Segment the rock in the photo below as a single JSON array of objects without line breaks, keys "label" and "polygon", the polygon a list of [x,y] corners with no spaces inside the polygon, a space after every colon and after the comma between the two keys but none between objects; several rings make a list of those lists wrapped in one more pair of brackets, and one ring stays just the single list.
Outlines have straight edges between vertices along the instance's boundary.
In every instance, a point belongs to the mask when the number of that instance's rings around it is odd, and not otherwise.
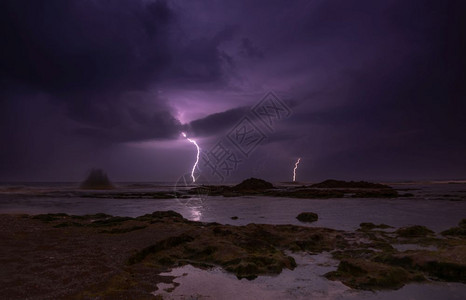
[{"label": "rock", "polygon": [[426,226],[414,225],[416,226],[404,227],[399,229],[395,231],[396,234],[401,237],[425,237],[425,236],[434,234],[435,233],[431,230],[425,227]]},{"label": "rock", "polygon": [[360,223],[361,230],[365,230],[380,229],[385,229],[392,228],[394,227],[385,224],[381,224],[377,225],[372,223]]},{"label": "rock", "polygon": [[464,227],[454,227],[452,228],[451,228],[441,232],[442,235],[447,236],[451,236],[466,237],[466,228]]},{"label": "rock", "polygon": [[356,289],[370,290],[389,289],[398,289],[405,285],[406,283],[414,281],[422,281],[426,279],[421,274],[408,271],[398,266],[391,266],[384,264],[363,259],[345,259],[340,262],[337,271],[330,272],[324,275],[327,279],[334,280],[340,280],[346,285]]},{"label": "rock", "polygon": [[142,216],[137,217],[136,219],[142,221],[152,221],[163,220],[167,218],[172,220],[181,221],[185,220],[182,215],[174,211],[170,210],[166,211],[157,211],[150,214],[146,214]]},{"label": "rock", "polygon": [[283,190],[270,190],[263,194],[267,195],[265,196],[282,197],[298,198],[309,199],[321,199],[338,198],[342,198],[345,196],[345,192],[340,190],[333,190],[328,189],[326,190],[318,189],[300,188],[297,189]]},{"label": "rock", "polygon": [[465,227],[466,229],[466,218],[464,219],[462,219],[459,223],[459,227]]},{"label": "rock", "polygon": [[390,198],[399,197],[398,192],[390,187],[385,185],[366,182],[349,182],[333,180],[328,180],[312,186],[304,186],[300,185],[291,187],[289,186],[276,188],[270,183],[261,179],[254,178],[250,178],[235,186],[204,186],[192,188],[187,192],[190,194],[196,194],[203,193],[211,196],[238,197],[249,195],[261,195],[273,197],[287,197],[292,198],[315,199],[343,198],[347,197],[368,198]]},{"label": "rock", "polygon": [[391,187],[383,184],[361,181],[357,182],[353,181],[346,182],[348,181],[335,180],[329,179],[319,183],[311,185],[311,187],[318,188],[359,188],[380,189],[391,189]]},{"label": "rock", "polygon": [[273,184],[264,180],[255,178],[250,178],[243,181],[239,184],[233,187],[233,190],[238,191],[261,191],[274,188]]},{"label": "rock", "polygon": [[389,188],[382,188],[384,189],[370,190],[360,190],[355,193],[352,196],[352,198],[394,198],[399,196],[398,192],[396,190]]},{"label": "rock", "polygon": [[90,173],[86,179],[81,185],[80,187],[83,189],[113,189],[114,187],[103,170],[99,169],[92,169]]},{"label": "rock", "polygon": [[458,227],[454,227],[441,232],[441,234],[445,236],[449,236],[466,237],[466,219],[462,219],[459,223]]},{"label": "rock", "polygon": [[296,217],[299,221],[304,222],[314,222],[318,220],[318,215],[316,213],[308,212],[302,212]]}]

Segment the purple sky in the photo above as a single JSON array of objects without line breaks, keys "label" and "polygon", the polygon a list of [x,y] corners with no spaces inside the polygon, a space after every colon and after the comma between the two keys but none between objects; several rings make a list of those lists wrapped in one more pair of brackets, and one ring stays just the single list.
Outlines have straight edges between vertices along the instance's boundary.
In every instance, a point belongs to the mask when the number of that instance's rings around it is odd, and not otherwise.
[{"label": "purple sky", "polygon": [[190,1],[4,0],[0,5],[2,52],[0,75],[0,181],[79,181],[94,167],[103,168],[114,181],[174,181],[193,167],[195,147],[179,134],[184,130],[197,141],[205,153],[228,133],[269,90],[275,92],[292,110],[291,117],[277,121],[272,132],[264,130],[266,137],[225,181],[233,182],[253,176],[273,181],[290,181],[295,160],[302,157],[297,180],[316,181],[328,178],[360,180],[453,179],[466,178],[466,45],[466,21],[464,1],[327,1],[226,1],[220,0]]}]

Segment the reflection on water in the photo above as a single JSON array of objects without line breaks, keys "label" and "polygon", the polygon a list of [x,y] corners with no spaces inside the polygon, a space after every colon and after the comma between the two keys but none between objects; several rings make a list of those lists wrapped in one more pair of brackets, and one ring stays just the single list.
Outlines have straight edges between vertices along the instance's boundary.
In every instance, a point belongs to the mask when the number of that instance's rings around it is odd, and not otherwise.
[{"label": "reflection on water", "polygon": [[192,207],[190,208],[191,212],[191,219],[194,221],[200,221],[202,216],[202,213],[200,207]]},{"label": "reflection on water", "polygon": [[[383,223],[397,227],[412,225],[424,225],[437,232],[456,226],[464,216],[466,209],[466,201],[460,200],[451,201],[446,195],[458,197],[466,197],[466,186],[460,184],[452,185],[445,184],[425,187],[417,186],[418,190],[408,190],[415,195],[410,198],[386,199],[361,199],[357,198],[335,199],[305,199],[266,197],[261,196],[251,197],[235,197],[227,198],[220,196],[199,197],[168,199],[140,199],[80,197],[69,188],[53,187],[47,187],[48,194],[36,193],[30,194],[23,191],[38,188],[34,187],[21,187],[21,193],[0,193],[0,213],[27,213],[31,214],[46,213],[64,213],[80,215],[86,214],[103,213],[114,215],[135,217],[156,211],[169,210],[174,210],[190,220],[237,225],[245,225],[251,223],[282,224],[293,224],[297,225],[326,227],[347,230],[356,230],[361,222]],[[319,220],[311,224],[303,224],[296,219],[297,215],[304,211],[310,211],[319,214]],[[233,215],[239,217],[232,220]]]},{"label": "reflection on water", "polygon": [[192,198],[190,202],[187,204],[187,208],[188,206],[190,212],[190,216],[189,219],[195,221],[200,221],[202,218],[202,212],[204,209],[202,199],[198,198]]},{"label": "reflection on water", "polygon": [[437,282],[426,284],[409,284],[398,290],[393,290],[373,292],[353,290],[337,281],[329,281],[322,275],[336,269],[339,262],[331,258],[331,254],[325,252],[317,255],[286,253],[293,256],[298,265],[294,270],[286,269],[276,276],[260,276],[251,282],[245,279],[239,280],[233,275],[225,272],[219,268],[215,268],[208,270],[202,270],[189,265],[174,269],[169,272],[160,274],[166,276],[175,276],[174,282],[178,284],[157,284],[157,290],[152,294],[163,296],[163,299],[219,299],[227,300],[248,299],[260,299],[277,300],[282,299],[345,300],[391,300],[395,299],[426,300],[448,299],[453,300],[463,300],[466,293],[466,285],[458,283],[445,283]]},{"label": "reflection on water", "polygon": [[[295,258],[299,266],[293,270],[285,269],[277,276],[261,276],[251,281],[244,279],[238,280],[236,276],[225,272],[219,268],[214,268],[210,270],[201,270],[189,265],[174,269],[170,272],[160,274],[178,277],[173,281],[180,285],[158,284],[154,295],[162,295],[164,299],[248,299],[334,299],[335,296],[351,290],[339,282],[328,281],[322,275],[337,268],[338,262],[330,257],[330,253],[323,253],[318,255],[298,254],[287,253]],[[171,288],[176,288],[170,293]]]}]

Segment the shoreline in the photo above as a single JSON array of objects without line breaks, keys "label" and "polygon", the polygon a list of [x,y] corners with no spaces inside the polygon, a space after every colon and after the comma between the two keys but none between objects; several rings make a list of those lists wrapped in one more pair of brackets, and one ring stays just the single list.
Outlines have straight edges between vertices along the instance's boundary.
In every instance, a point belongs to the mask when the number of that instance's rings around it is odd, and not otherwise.
[{"label": "shoreline", "polygon": [[[252,280],[258,276],[279,274],[285,269],[293,270],[296,266],[294,259],[287,255],[287,251],[312,254],[328,252],[339,261],[337,269],[324,275],[327,279],[340,281],[352,289],[371,290],[397,289],[408,283],[435,280],[464,283],[466,271],[466,244],[463,221],[446,235],[436,235],[425,227],[391,228],[382,224],[362,223],[357,231],[345,231],[326,228],[290,225],[251,224],[240,226],[190,221],[173,211],[148,214],[134,218],[98,214],[83,216],[72,216],[64,214],[24,215],[0,215],[1,255],[3,270],[1,278],[2,294],[13,299],[28,297],[33,293],[38,298],[63,297],[92,299],[98,297],[125,297],[155,299],[152,294],[158,283],[173,283],[173,277],[159,275],[184,265],[191,265],[203,269],[217,267],[238,277]],[[400,251],[392,245],[418,245],[410,250]]]}]

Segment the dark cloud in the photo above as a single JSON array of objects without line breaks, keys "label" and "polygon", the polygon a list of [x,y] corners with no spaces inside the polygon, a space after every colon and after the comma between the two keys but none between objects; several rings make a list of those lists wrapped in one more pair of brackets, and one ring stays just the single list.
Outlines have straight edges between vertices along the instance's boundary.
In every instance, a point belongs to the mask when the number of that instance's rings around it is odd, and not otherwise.
[{"label": "dark cloud", "polygon": [[2,2],[1,17],[3,25],[0,33],[3,41],[0,80],[4,89],[8,89],[48,94],[50,101],[64,107],[64,111],[75,124],[75,133],[105,142],[120,142],[153,139],[164,139],[174,137],[179,130],[180,122],[176,120],[167,101],[149,90],[163,82],[171,82],[188,85],[191,81],[213,83],[221,81],[223,76],[221,62],[229,57],[218,50],[218,46],[234,34],[236,28],[228,27],[218,30],[215,35],[194,39],[179,40],[182,36],[177,26],[177,17],[166,1],[151,1],[6,1]]},{"label": "dark cloud", "polygon": [[254,58],[263,58],[264,55],[262,51],[255,46],[249,38],[243,38],[241,41],[240,53],[245,56],[247,57]]},{"label": "dark cloud", "polygon": [[172,54],[176,57],[176,62],[167,73],[165,79],[175,84],[181,85],[185,88],[189,88],[194,86],[206,88],[210,88],[224,85],[227,80],[224,70],[224,63],[231,67],[233,64],[233,60],[230,55],[218,48],[223,43],[230,40],[235,34],[238,29],[234,26],[226,26],[216,31],[214,35],[209,37],[203,36],[198,38],[194,38],[180,45],[178,49],[174,49]]},{"label": "dark cloud", "polygon": [[158,99],[156,95],[140,92],[128,92],[124,94],[99,95],[99,97],[89,99],[84,102],[71,102],[74,104],[79,103],[79,106],[72,107],[69,114],[72,119],[78,121],[80,126],[76,128],[74,132],[84,137],[88,137],[103,142],[120,142],[139,141],[155,139],[169,139],[179,135],[181,124],[171,113],[171,109]]},{"label": "dark cloud", "polygon": [[230,129],[244,116],[250,111],[250,107],[241,107],[237,108],[218,113],[212,114],[204,118],[192,121],[188,124],[187,128],[190,132],[192,134],[196,136],[209,136],[221,133],[225,133],[225,131]]},{"label": "dark cloud", "polygon": [[40,1],[4,1],[1,10],[3,25],[1,34],[3,38],[2,81],[7,79],[30,85],[46,92],[57,92],[66,94],[72,91],[96,91],[109,88],[116,89],[139,88],[144,87],[168,65],[170,47],[167,29],[170,25],[173,15],[165,2],[160,1],[148,4],[141,1],[117,1],[111,2],[89,1]]},{"label": "dark cloud", "polygon": [[[106,155],[94,156],[95,149],[105,149],[115,155],[123,151],[126,159],[136,152],[117,150],[130,142],[155,141],[174,141],[182,130],[187,130],[192,136],[218,138],[239,121],[267,90],[280,91],[293,105],[293,115],[278,125],[258,153],[267,152],[274,163],[266,173],[278,180],[288,163],[298,156],[314,162],[306,175],[310,180],[320,174],[330,177],[348,175],[387,178],[399,178],[429,175],[433,177],[466,176],[459,166],[466,164],[462,154],[466,149],[465,135],[466,87],[465,5],[463,1],[343,1],[225,1],[207,0],[194,2],[129,0],[111,1],[8,0],[0,3],[0,35],[2,42],[0,69],[0,130],[2,145],[0,151],[3,179],[14,173],[20,178],[28,169],[40,173],[47,166],[62,170],[101,160]],[[244,174],[252,171],[245,166]],[[147,153],[146,162],[153,158]]]}]

